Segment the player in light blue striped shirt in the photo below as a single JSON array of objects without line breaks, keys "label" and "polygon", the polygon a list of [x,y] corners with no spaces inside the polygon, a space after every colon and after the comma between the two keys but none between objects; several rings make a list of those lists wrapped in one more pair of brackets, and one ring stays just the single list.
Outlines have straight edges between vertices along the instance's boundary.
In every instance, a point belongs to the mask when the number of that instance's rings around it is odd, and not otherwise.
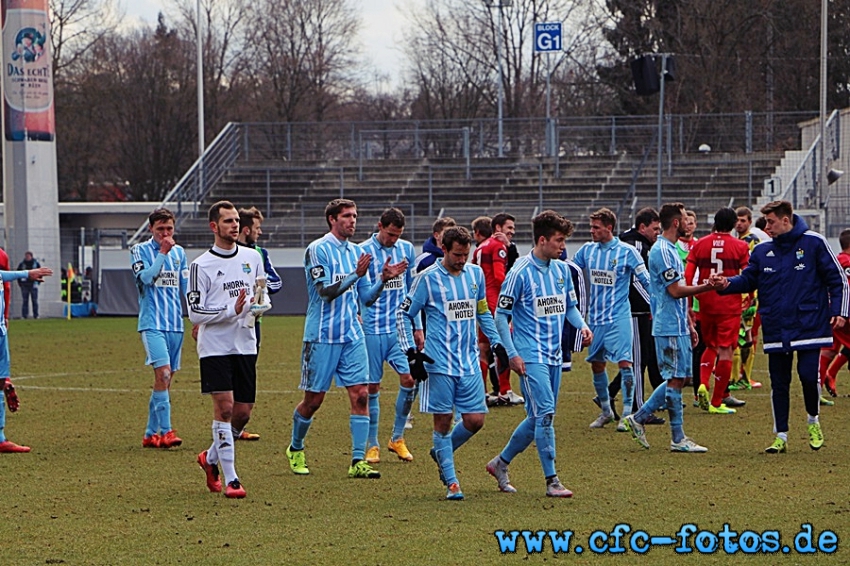
[{"label": "player in light blue striped shirt", "polygon": [[361,300],[368,308],[378,299],[386,282],[404,273],[408,266],[406,261],[394,264],[384,262],[380,278],[373,282],[368,272],[373,258],[350,240],[356,230],[357,210],[355,202],[347,199],[335,199],[327,205],[324,214],[331,232],[308,245],[304,263],[308,292],[308,308],[304,330],[300,389],[304,390],[304,397],[294,411],[291,443],[286,452],[291,470],[300,476],[309,474],[304,453],[304,441],[314,414],[321,406],[327,392],[335,379],[338,386],[346,387],[351,406],[350,425],[352,444],[352,459],[349,471],[349,478],[380,478],[380,473],[364,461],[369,425],[367,384],[369,380],[366,348],[358,312]]},{"label": "player in light blue striped shirt", "polygon": [[39,267],[34,269],[14,271],[0,270],[0,390],[5,398],[6,403],[0,398],[0,453],[29,453],[32,449],[28,446],[19,445],[7,439],[5,435],[6,413],[6,404],[11,412],[17,412],[20,402],[10,376],[10,356],[6,323],[6,299],[4,283],[9,283],[15,280],[28,280],[36,282],[43,282],[43,278],[54,274],[50,268]]},{"label": "player in light blue striped shirt", "polygon": [[[592,242],[581,247],[573,258],[574,263],[583,269],[590,282],[588,316],[588,321],[594,337],[587,354],[587,361],[591,363],[593,382],[602,410],[598,418],[591,423],[590,428],[600,428],[614,420],[608,393],[608,375],[606,369],[606,361],[617,362],[621,373],[623,396],[623,416],[631,414],[634,391],[634,373],[632,365],[632,330],[629,292],[633,275],[635,287],[649,299],[647,291],[649,281],[645,264],[635,248],[624,243],[614,236],[616,216],[610,209],[603,208],[590,215]],[[622,421],[617,429],[625,430]]]},{"label": "player in light blue striped shirt", "polygon": [[697,444],[685,435],[683,428],[682,389],[686,380],[692,377],[692,348],[698,341],[696,330],[688,314],[687,297],[709,290],[720,284],[714,277],[702,285],[690,286],[684,284],[684,269],[675,244],[682,232],[685,209],[682,203],[663,204],[659,213],[663,233],[649,252],[652,327],[659,367],[664,382],[655,389],[649,399],[636,413],[625,418],[634,439],[645,448],[650,448],[645,436],[644,422],[653,412],[667,407],[672,438],[670,450],[676,452],[707,452],[706,448]]},{"label": "player in light blue striped shirt", "polygon": [[[440,469],[441,480],[448,488],[447,499],[463,499],[455,472],[454,452],[482,428],[487,411],[484,384],[480,370],[476,320],[505,367],[508,361],[487,303],[484,276],[480,267],[467,263],[472,237],[464,227],[451,227],[444,232],[442,239],[443,259],[417,275],[410,291],[398,310],[398,332],[400,349],[422,370],[411,372],[422,380],[421,387],[420,411],[434,415],[433,447],[430,453]],[[424,312],[427,330],[424,352],[418,354],[412,333],[413,322],[420,312]],[[451,431],[453,408],[463,416]]]},{"label": "player in light blue striped shirt", "polygon": [[[577,299],[569,266],[558,259],[573,228],[569,220],[548,209],[532,219],[535,246],[528,255],[518,260],[508,274],[502,286],[496,312],[496,325],[509,357],[511,369],[519,374],[527,417],[516,428],[504,449],[486,465],[487,471],[496,478],[501,491],[511,493],[516,492],[508,477],[507,465],[534,440],[546,480],[546,495],[552,497],[571,497],[573,493],[560,482],[555,467],[556,446],[553,422],[561,382],[562,338],[565,319],[580,330],[584,344],[590,343],[592,334],[577,307]],[[513,337],[509,323],[510,316],[513,321]]]},{"label": "player in light blue striped shirt", "polygon": [[[373,258],[369,270],[370,275],[375,281],[380,277],[384,264],[407,262],[408,267],[404,273],[385,283],[383,292],[371,306],[362,308],[361,312],[369,360],[369,412],[370,424],[367,445],[366,460],[369,464],[380,462],[380,450],[378,442],[378,428],[380,413],[379,398],[385,360],[399,376],[400,386],[395,405],[394,429],[387,448],[402,460],[412,461],[413,457],[406,445],[404,437],[404,429],[415,397],[415,385],[405,353],[399,348],[396,327],[396,312],[412,284],[416,253],[412,244],[400,238],[404,230],[405,220],[404,214],[398,208],[388,208],[382,214],[378,223],[378,231],[360,245],[364,253],[368,254]],[[414,335],[418,350],[424,345],[424,337],[419,319],[416,319]]]},{"label": "player in light blue striped shirt", "polygon": [[143,447],[166,448],[180,445],[182,441],[172,428],[169,389],[174,373],[180,369],[182,346],[184,334],[182,300],[188,289],[188,266],[185,252],[174,240],[175,218],[172,212],[164,207],[152,212],[149,217],[149,229],[153,236],[150,240],[135,245],[131,250],[131,264],[139,295],[139,316],[138,327],[146,352],[146,363],[154,368],[155,380],[149,404],[149,414],[145,433],[142,443]]}]

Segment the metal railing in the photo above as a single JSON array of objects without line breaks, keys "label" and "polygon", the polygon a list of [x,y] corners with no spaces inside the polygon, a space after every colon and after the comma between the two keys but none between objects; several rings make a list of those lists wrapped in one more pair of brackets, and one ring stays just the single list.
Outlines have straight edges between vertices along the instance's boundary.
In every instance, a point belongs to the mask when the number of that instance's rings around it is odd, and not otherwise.
[{"label": "metal railing", "polygon": [[[241,126],[235,123],[228,123],[207,148],[201,157],[195,162],[163,200],[159,207],[172,208],[177,220],[177,228],[187,217],[197,217],[200,204],[210,191],[230,169],[239,157],[240,151],[239,137]],[[147,229],[148,223],[144,222],[136,231],[130,239],[130,244],[137,243],[141,238]],[[195,203],[191,210],[184,210],[183,201]]]},{"label": "metal railing", "polygon": [[[781,200],[789,200],[794,208],[820,208],[825,203],[819,202],[820,197],[829,198],[826,191],[821,195],[819,189],[819,182],[822,175],[820,171],[822,161],[820,153],[823,149],[823,145],[820,134],[818,134],[807,151],[801,163],[782,193]],[[833,160],[839,157],[840,149],[840,139],[839,114],[836,109],[830,116],[826,123],[826,150]]]}]

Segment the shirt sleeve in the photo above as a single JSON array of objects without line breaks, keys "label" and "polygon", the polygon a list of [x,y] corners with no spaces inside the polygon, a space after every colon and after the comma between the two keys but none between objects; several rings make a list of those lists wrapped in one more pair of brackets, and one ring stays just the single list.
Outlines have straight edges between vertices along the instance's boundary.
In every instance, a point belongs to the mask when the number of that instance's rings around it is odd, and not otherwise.
[{"label": "shirt sleeve", "polygon": [[211,305],[207,303],[209,297],[210,281],[206,274],[199,268],[198,264],[194,263],[190,266],[189,283],[189,290],[187,294],[187,301],[189,309],[189,318],[192,324],[215,324],[226,320],[235,314],[235,302],[230,305]]},{"label": "shirt sleeve", "polygon": [[132,270],[137,281],[145,285],[149,286],[153,284],[160,272],[165,262],[166,254],[158,252],[153,262],[150,262],[146,254],[142,253],[140,246],[133,246],[131,253]]},{"label": "shirt sleeve", "polygon": [[493,346],[502,342],[497,331],[493,317],[487,302],[485,284],[482,271],[478,270],[478,290],[476,310],[478,323],[484,333],[490,341]]},{"label": "shirt sleeve", "polygon": [[425,303],[425,290],[426,286],[423,282],[424,277],[420,274],[415,280],[411,289],[396,311],[396,324],[399,346],[403,352],[416,347],[413,338],[413,321],[417,318]]}]

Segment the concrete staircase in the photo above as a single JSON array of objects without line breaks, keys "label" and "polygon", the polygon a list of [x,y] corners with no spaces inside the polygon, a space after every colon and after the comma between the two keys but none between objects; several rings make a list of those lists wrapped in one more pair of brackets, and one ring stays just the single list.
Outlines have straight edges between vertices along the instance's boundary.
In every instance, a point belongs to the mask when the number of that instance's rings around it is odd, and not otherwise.
[{"label": "concrete staircase", "polygon": [[[453,217],[465,227],[476,217],[506,211],[517,217],[517,242],[531,243],[531,216],[543,209],[555,209],[575,223],[575,239],[589,239],[588,213],[604,206],[616,211],[628,192],[641,158],[624,154],[611,156],[589,156],[562,158],[559,164],[550,159],[527,159],[509,163],[496,159],[473,161],[468,176],[464,160],[367,160],[361,164],[353,160],[279,162],[253,162],[233,167],[208,195],[201,209],[224,198],[239,206],[258,206],[265,214],[263,243],[268,247],[302,247],[328,230],[322,213],[327,202],[341,196],[357,201],[360,220],[356,241],[365,239],[385,207],[398,206],[408,217],[406,237],[418,245],[430,234],[430,225],[438,214]],[[750,205],[761,193],[764,178],[771,176],[780,162],[780,153],[677,156],[663,172],[663,202],[680,201],[699,212],[700,230],[708,230],[704,219],[722,206]],[[635,187],[635,209],[656,204],[656,167],[653,161],[638,172]],[[211,240],[206,218],[185,221],[180,227],[181,244],[207,246]],[[630,225],[630,201],[621,214],[621,229]]]}]

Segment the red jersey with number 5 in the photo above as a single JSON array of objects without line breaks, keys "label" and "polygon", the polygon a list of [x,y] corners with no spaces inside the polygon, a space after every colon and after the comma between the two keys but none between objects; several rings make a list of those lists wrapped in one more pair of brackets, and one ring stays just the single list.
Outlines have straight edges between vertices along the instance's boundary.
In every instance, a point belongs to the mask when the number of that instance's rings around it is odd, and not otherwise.
[{"label": "red jersey with number 5", "polygon": [[[719,233],[715,232],[701,238],[695,243],[688,256],[685,274],[685,281],[693,281],[698,271],[697,284],[702,284],[708,281],[709,277],[714,274],[718,274],[728,277],[738,275],[747,266],[749,258],[749,248],[746,242],[735,237],[728,233]],[[700,303],[700,312],[723,315],[728,314],[740,314],[742,309],[741,297],[737,294],[720,296],[713,290],[696,295]]]},{"label": "red jersey with number 5", "polygon": [[507,264],[507,251],[506,246],[496,239],[491,237],[479,244],[473,255],[473,263],[480,266],[484,273],[487,300],[490,311],[495,312],[502,284],[506,278]]}]

